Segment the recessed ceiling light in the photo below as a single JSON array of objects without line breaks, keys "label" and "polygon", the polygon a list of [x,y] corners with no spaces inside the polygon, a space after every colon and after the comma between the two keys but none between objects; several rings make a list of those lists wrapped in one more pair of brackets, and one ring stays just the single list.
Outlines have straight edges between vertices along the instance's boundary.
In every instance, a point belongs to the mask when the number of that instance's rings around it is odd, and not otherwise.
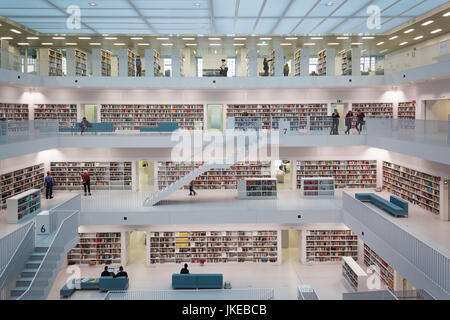
[{"label": "recessed ceiling light", "polygon": [[368,49],[364,49],[359,52],[363,53],[367,51],[367,50]]},{"label": "recessed ceiling light", "polygon": [[272,38],[270,37],[266,37],[262,38],[258,38],[261,40],[272,40]]},{"label": "recessed ceiling light", "polygon": [[98,5],[94,2],[91,2],[90,1],[89,6],[95,6]]},{"label": "recessed ceiling light", "polygon": [[141,37],[132,37],[129,39],[134,40],[143,40],[143,38]]},{"label": "recessed ceiling light", "polygon": [[39,37],[28,37],[25,39],[34,40],[39,39]]},{"label": "recessed ceiling light", "polygon": [[139,43],[136,45],[141,46],[147,46],[150,44],[148,43]]},{"label": "recessed ceiling light", "polygon": [[16,44],[23,46],[28,45],[30,44],[26,42],[24,43],[20,42],[22,43],[18,43]]},{"label": "recessed ceiling light", "polygon": [[181,38],[184,40],[188,40],[186,41],[191,40],[195,40],[195,38]]},{"label": "recessed ceiling light", "polygon": [[296,40],[299,38],[297,37],[286,37],[285,40]]},{"label": "recessed ceiling light", "polygon": [[414,40],[418,40],[423,38],[423,36],[418,36],[414,38]]},{"label": "recessed ceiling light", "polygon": [[113,43],[113,45],[118,46],[122,46],[127,44],[124,43]]},{"label": "recessed ceiling light", "polygon": [[59,40],[65,39],[65,37],[52,37],[52,39]]},{"label": "recessed ceiling light", "polygon": [[160,40],[169,40],[169,38],[165,37],[158,37],[155,39]]},{"label": "recessed ceiling light", "polygon": [[195,43],[187,43],[184,45],[189,46],[197,46],[197,44]]},{"label": "recessed ceiling light", "polygon": [[313,46],[316,44],[314,43],[305,43],[302,45],[307,46]]},{"label": "recessed ceiling light", "polygon": [[290,46],[293,44],[291,43],[280,43],[280,46]]},{"label": "recessed ceiling light", "polygon": [[437,29],[432,31],[431,30],[431,34],[437,33],[443,30],[441,29]]},{"label": "recessed ceiling light", "polygon": [[326,3],[326,6],[333,6],[334,2],[330,1]]},{"label": "recessed ceiling light", "polygon": [[88,43],[93,46],[100,45],[102,44],[100,43]]},{"label": "recessed ceiling light", "polygon": [[217,43],[210,43],[209,46],[221,46],[221,44]]},{"label": "recessed ceiling light", "polygon": [[215,41],[219,41],[222,39],[220,38],[211,37],[209,38],[208,39],[208,40]]},{"label": "recessed ceiling light", "polygon": [[258,46],[266,46],[269,44],[265,43],[257,43]]},{"label": "recessed ceiling light", "polygon": [[234,40],[245,40],[248,38],[244,38],[240,37],[238,38],[234,38]]},{"label": "recessed ceiling light", "polygon": [[21,34],[22,32],[18,30],[14,29],[10,29],[10,31],[15,32],[13,33]]},{"label": "recessed ceiling light", "polygon": [[104,39],[109,40],[116,40],[119,38],[115,37],[104,37]]},{"label": "recessed ceiling light", "polygon": [[446,13],[442,16],[446,17],[450,16],[450,11]]},{"label": "recessed ceiling light", "polygon": [[345,40],[350,38],[348,37],[338,37],[335,39],[340,40]]},{"label": "recessed ceiling light", "polygon": [[428,20],[430,21],[427,21],[423,23],[422,22],[422,26],[426,26],[433,23],[435,21],[431,20]]},{"label": "recessed ceiling light", "polygon": [[78,44],[76,43],[66,42],[65,44],[69,46],[76,45]]},{"label": "recessed ceiling light", "polygon": [[406,34],[411,32],[415,30],[416,29],[410,28],[412,29],[409,29],[403,32]]},{"label": "recessed ceiling light", "polygon": [[161,43],[162,46],[173,46],[173,43]]},{"label": "recessed ceiling light", "polygon": [[13,40],[13,37],[1,37],[0,39],[3,40]]},{"label": "recessed ceiling light", "polygon": [[379,46],[381,45],[384,44],[384,42],[380,42],[375,45]]},{"label": "recessed ceiling light", "polygon": [[393,40],[399,37],[397,36],[392,36],[394,37],[390,37],[389,40]]},{"label": "recessed ceiling light", "polygon": [[41,45],[53,45],[53,43],[49,42],[51,43],[41,43]]},{"label": "recessed ceiling light", "polygon": [[240,43],[235,43],[232,45],[237,46],[243,46],[246,44]]},{"label": "recessed ceiling light", "polygon": [[196,7],[200,7],[201,4],[198,2],[196,2],[192,4],[194,5],[192,6]]},{"label": "recessed ceiling light", "polygon": [[328,43],[329,46],[338,45],[341,43],[337,43],[333,42],[332,43]]},{"label": "recessed ceiling light", "polygon": [[78,37],[78,39],[83,40],[88,40],[92,38],[90,37]]},{"label": "recessed ceiling light", "polygon": [[309,39],[316,40],[321,40],[324,38],[322,37],[312,37]]},{"label": "recessed ceiling light", "polygon": [[383,53],[388,51],[388,49],[383,49],[385,50],[380,51],[380,53]]},{"label": "recessed ceiling light", "polygon": [[354,42],[350,44],[354,45],[361,45],[364,43],[356,42]]},{"label": "recessed ceiling light", "polygon": [[408,42],[405,41],[405,42],[400,43],[400,46],[406,45]]},{"label": "recessed ceiling light", "polygon": [[376,37],[371,36],[365,36],[361,38],[365,40],[373,39]]}]

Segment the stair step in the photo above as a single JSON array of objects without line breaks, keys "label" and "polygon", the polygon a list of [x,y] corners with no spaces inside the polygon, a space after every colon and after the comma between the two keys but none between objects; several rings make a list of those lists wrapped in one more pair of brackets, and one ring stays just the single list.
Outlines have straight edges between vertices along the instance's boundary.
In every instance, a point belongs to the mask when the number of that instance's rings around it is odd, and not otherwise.
[{"label": "stair step", "polygon": [[37,270],[37,268],[26,268],[22,270],[21,275],[23,277],[31,277],[29,276],[33,277],[36,274]]},{"label": "stair step", "polygon": [[15,287],[15,288],[11,290],[11,296],[19,296],[23,294],[28,288],[27,286],[23,286],[21,287]]},{"label": "stair step", "polygon": [[16,282],[16,286],[28,286],[30,285],[32,280],[33,280],[33,277],[23,277],[19,278]]},{"label": "stair step", "polygon": [[48,251],[48,247],[35,247],[34,252],[37,253],[44,253]]},{"label": "stair step", "polygon": [[30,260],[26,262],[25,266],[26,268],[35,269],[39,268],[40,264],[41,266],[42,260],[41,261],[37,260]]}]

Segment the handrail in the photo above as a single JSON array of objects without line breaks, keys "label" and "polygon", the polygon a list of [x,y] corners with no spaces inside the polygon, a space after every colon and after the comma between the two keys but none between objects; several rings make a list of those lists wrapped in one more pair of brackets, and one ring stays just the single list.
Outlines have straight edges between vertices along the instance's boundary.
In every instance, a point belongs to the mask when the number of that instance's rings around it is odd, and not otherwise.
[{"label": "handrail", "polygon": [[15,250],[20,243],[27,232],[27,228],[28,224],[24,224],[24,225],[17,229],[0,238],[0,272],[6,267],[9,262],[10,258]]},{"label": "handrail", "polygon": [[[43,260],[35,274],[28,288],[22,295],[18,297],[18,301],[19,300],[32,297],[33,286],[36,284],[38,279],[45,270],[43,270],[43,266],[48,263],[49,257],[53,257],[58,254],[62,254],[59,252],[55,249],[60,249],[61,245],[63,247],[69,243],[72,239],[67,240],[65,244],[59,244],[56,247],[55,243],[63,237],[71,236],[66,232],[60,232],[69,224],[65,224],[72,221],[69,220],[75,220],[78,226],[79,211],[74,211],[71,215],[65,218],[62,222],[54,236],[48,249],[44,256]],[[78,232],[77,228],[72,228],[75,230],[63,230],[66,231],[72,231],[75,239],[77,235],[78,237]],[[45,291],[42,295],[46,296]],[[54,266],[52,271],[58,271],[54,270]],[[48,281],[46,285],[49,285]]]}]

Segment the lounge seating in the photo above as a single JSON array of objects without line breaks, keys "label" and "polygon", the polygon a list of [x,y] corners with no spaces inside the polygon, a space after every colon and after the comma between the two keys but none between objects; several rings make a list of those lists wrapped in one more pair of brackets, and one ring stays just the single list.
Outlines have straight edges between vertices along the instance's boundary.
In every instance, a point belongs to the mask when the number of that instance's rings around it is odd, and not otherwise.
[{"label": "lounge seating", "polygon": [[223,289],[223,274],[172,274],[172,288],[175,289]]},{"label": "lounge seating", "polygon": [[60,290],[60,297],[69,297],[77,290],[99,290],[103,292],[113,290],[124,290],[128,289],[129,283],[129,279],[125,277],[121,277],[113,278],[111,275],[110,277],[90,278],[72,279],[63,286]]},{"label": "lounge seating", "polygon": [[129,283],[129,279],[126,277],[118,277],[114,278],[111,276],[109,277],[101,277],[99,281],[99,288],[101,291],[120,290],[124,290],[128,289]]},{"label": "lounge seating", "polygon": [[390,202],[384,199],[375,194],[371,193],[355,193],[355,198],[361,201],[370,202],[386,211],[391,214],[397,217],[402,216],[408,216],[408,203],[401,199],[391,195],[390,198]]},{"label": "lounge seating", "polygon": [[[104,122],[100,123],[91,123],[90,122],[91,126],[86,128],[84,132],[86,133],[101,132],[115,132],[114,127],[112,123],[107,122]],[[59,132],[81,132],[81,130],[80,123],[76,123],[76,127],[71,127],[65,128],[67,127],[61,127],[59,128]]]},{"label": "lounge seating", "polygon": [[176,131],[179,127],[178,123],[176,122],[159,122],[157,127],[140,127],[140,132],[171,132]]}]

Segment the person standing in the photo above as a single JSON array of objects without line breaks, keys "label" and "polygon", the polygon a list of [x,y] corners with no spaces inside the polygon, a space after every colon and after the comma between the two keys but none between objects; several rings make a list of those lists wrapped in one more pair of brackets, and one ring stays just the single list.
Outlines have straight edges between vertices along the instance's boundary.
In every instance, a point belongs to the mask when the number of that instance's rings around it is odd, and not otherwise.
[{"label": "person standing", "polygon": [[264,76],[268,76],[269,75],[268,71],[269,73],[269,66],[268,62],[272,61],[272,59],[269,59],[269,60],[266,58],[264,58],[263,62]]},{"label": "person standing", "polygon": [[141,76],[141,60],[140,55],[137,55],[136,58],[136,76]]},{"label": "person standing", "polygon": [[90,177],[89,173],[85,170],[82,175],[82,179],[84,190],[84,195],[86,196],[88,191],[88,193],[89,197],[91,195],[90,186]]},{"label": "person standing", "polygon": [[197,194],[195,190],[194,189],[194,181],[191,181],[189,185],[189,189],[190,193],[189,194],[190,196],[193,195],[195,196]]},{"label": "person standing", "polygon": [[365,114],[361,111],[363,110],[358,110],[356,125],[356,128],[359,134],[361,133],[363,126],[365,122],[364,120],[365,116]]},{"label": "person standing", "polygon": [[289,74],[289,65],[286,63],[283,68],[283,70],[284,76],[288,76]]},{"label": "person standing", "polygon": [[346,129],[345,134],[350,134],[350,132],[352,125],[353,118],[353,114],[351,110],[350,109],[346,115],[345,120]]},{"label": "person standing", "polygon": [[53,184],[54,186],[54,181],[53,177],[50,172],[49,170],[47,173],[47,175],[44,180],[44,183],[46,191],[46,199],[51,199],[53,198],[52,194]]},{"label": "person standing", "polygon": [[227,77],[227,75],[228,69],[227,64],[225,59],[222,59],[221,61],[222,63],[220,69],[220,75],[226,77]]},{"label": "person standing", "polygon": [[335,109],[332,115],[332,126],[330,134],[333,135],[338,135],[338,129],[340,116],[337,109]]}]

